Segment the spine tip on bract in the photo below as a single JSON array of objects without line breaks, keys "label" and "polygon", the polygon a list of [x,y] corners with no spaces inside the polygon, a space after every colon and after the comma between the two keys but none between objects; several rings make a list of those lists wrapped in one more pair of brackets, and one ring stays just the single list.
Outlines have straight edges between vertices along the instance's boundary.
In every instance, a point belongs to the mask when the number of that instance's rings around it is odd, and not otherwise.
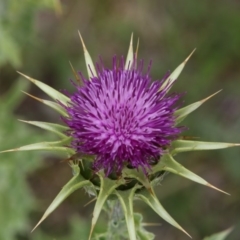
[{"label": "spine tip on bract", "polygon": [[185,65],[187,62],[196,50],[196,47],[184,61]]},{"label": "spine tip on bract", "polygon": [[208,183],[209,184],[205,185],[216,190],[220,192],[230,196],[231,194],[228,193],[212,185]]},{"label": "spine tip on bract", "polygon": [[80,41],[81,41],[84,52],[87,50],[82,37],[80,31],[78,29],[79,38],[80,36]]},{"label": "spine tip on bract", "polygon": [[223,90],[221,88],[220,90],[214,93],[206,98],[200,101],[203,103],[210,99],[211,98],[216,95]]}]

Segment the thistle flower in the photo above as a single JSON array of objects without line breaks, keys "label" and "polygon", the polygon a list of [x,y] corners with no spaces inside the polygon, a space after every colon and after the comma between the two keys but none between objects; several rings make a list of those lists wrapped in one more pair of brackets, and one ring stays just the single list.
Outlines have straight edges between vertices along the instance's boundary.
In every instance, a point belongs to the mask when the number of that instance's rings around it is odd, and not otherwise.
[{"label": "thistle flower", "polygon": [[64,119],[70,130],[69,133],[73,140],[71,146],[78,153],[91,154],[96,156],[94,160],[94,168],[98,170],[104,169],[107,175],[115,171],[120,174],[124,166],[139,169],[141,166],[145,172],[151,168],[151,164],[159,160],[164,153],[164,149],[169,146],[173,139],[177,139],[183,128],[175,127],[175,118],[174,113],[176,109],[175,105],[178,100],[180,95],[165,96],[170,85],[166,85],[161,89],[165,79],[151,83],[151,79],[148,73],[143,75],[142,63],[140,69],[125,69],[123,59],[120,59],[119,67],[116,56],[113,60],[112,70],[105,69],[102,65],[97,72],[97,75],[89,79],[83,78],[83,86],[76,86],[77,92],[70,96],[70,101],[65,108],[68,114]]},{"label": "thistle flower", "polygon": [[90,240],[95,225],[102,209],[105,205],[118,200],[121,204],[128,232],[128,239],[133,240],[139,239],[140,234],[145,239],[153,239],[153,235],[148,233],[144,230],[139,217],[133,210],[133,200],[140,200],[144,202],[166,221],[182,231],[189,235],[165,210],[154,193],[154,188],[162,179],[163,172],[170,172],[215,189],[222,192],[227,193],[215,187],[177,162],[174,157],[177,153],[190,151],[218,149],[239,146],[240,144],[196,141],[182,139],[180,135],[184,128],[177,125],[216,93],[200,101],[179,109],[177,104],[181,94],[167,94],[180,74],[191,55],[170,74],[160,81],[152,81],[150,75],[150,68],[144,73],[143,62],[137,62],[137,54],[133,50],[133,38],[131,37],[130,45],[125,64],[123,58],[113,57],[112,69],[106,69],[100,61],[96,69],[80,35],[88,73],[88,78],[78,75],[72,66],[72,70],[79,85],[75,84],[76,90],[74,94],[65,95],[39,81],[20,73],[24,77],[31,81],[51,97],[55,102],[38,98],[29,94],[28,95],[57,111],[61,116],[66,125],[33,121],[22,121],[56,133],[61,140],[54,142],[47,142],[37,143],[5,151],[4,152],[18,151],[39,150],[61,151],[66,153],[74,176],[63,188],[53,201],[35,228],[51,213],[72,193],[80,188],[84,188],[89,194],[94,196],[96,201],[93,213],[92,224],[89,238]]}]

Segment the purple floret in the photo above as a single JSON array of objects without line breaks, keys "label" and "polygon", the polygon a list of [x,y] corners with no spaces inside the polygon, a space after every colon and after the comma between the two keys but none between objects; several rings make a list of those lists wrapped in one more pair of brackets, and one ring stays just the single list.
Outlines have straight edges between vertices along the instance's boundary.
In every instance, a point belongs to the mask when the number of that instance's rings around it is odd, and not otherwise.
[{"label": "purple floret", "polygon": [[151,165],[153,159],[159,159],[171,142],[179,136],[183,129],[175,126],[175,120],[174,113],[176,110],[176,104],[180,97],[179,93],[166,96],[169,85],[166,85],[163,90],[159,91],[165,79],[161,81],[151,81],[149,74],[143,74],[142,66],[138,69],[133,69],[125,70],[122,60],[118,66],[116,58],[114,58],[112,70],[98,67],[97,76],[88,80],[83,78],[83,86],[76,86],[76,92],[70,96],[71,101],[66,108],[69,117],[64,119],[69,128],[69,133],[73,137],[72,146],[77,152],[96,156],[93,166],[97,170],[104,169],[107,176],[112,172],[120,173],[124,166],[136,168],[142,167],[145,172]]}]

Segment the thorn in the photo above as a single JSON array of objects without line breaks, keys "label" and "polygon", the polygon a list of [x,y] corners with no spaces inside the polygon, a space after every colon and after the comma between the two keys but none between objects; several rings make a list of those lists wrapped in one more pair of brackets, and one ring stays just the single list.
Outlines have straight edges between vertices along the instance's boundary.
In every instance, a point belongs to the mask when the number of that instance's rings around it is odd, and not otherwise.
[{"label": "thorn", "polygon": [[42,221],[42,217],[41,219],[31,231],[31,233],[39,226]]},{"label": "thorn", "polygon": [[131,36],[130,42],[129,51],[130,49],[133,55],[133,59],[132,60],[133,62],[131,63],[132,62],[127,63],[129,64],[129,69],[131,66],[132,65],[133,66],[134,61],[134,57],[133,46],[133,33],[132,31]]},{"label": "thorn", "polygon": [[137,69],[137,61],[138,55],[139,43],[139,39],[138,37],[137,44],[136,51],[134,55],[134,66],[135,64],[134,68]]},{"label": "thorn", "polygon": [[18,151],[20,149],[18,148],[13,148],[15,149],[5,150],[0,152],[0,153],[4,153]]},{"label": "thorn", "polygon": [[195,52],[196,48],[195,48],[185,60],[183,63],[186,64],[187,62],[193,54]]},{"label": "thorn", "polygon": [[205,103],[203,102],[205,102],[217,94],[222,91],[222,89],[218,91],[204,99],[199,102]]},{"label": "thorn", "polygon": [[96,200],[98,198],[96,197],[94,198],[85,204],[84,207],[85,207]]},{"label": "thorn", "polygon": [[139,39],[138,37],[137,44],[135,55],[136,61],[137,59],[137,58],[139,47]]},{"label": "thorn", "polygon": [[70,61],[69,62],[69,63],[71,67],[71,68],[76,80],[79,84],[80,85],[82,85],[82,83],[80,79],[72,65]]},{"label": "thorn", "polygon": [[135,55],[134,57],[133,46],[133,31],[131,34],[130,42],[129,46],[126,60],[125,65],[125,69],[129,69],[133,66],[132,64],[134,63],[134,59]]},{"label": "thorn", "polygon": [[18,119],[17,118],[18,121],[26,123],[29,123],[29,121]]},{"label": "thorn", "polygon": [[130,45],[133,46],[133,31],[131,34]]},{"label": "thorn", "polygon": [[87,50],[82,37],[80,32],[78,29],[78,35],[79,33],[80,40],[82,44],[83,50],[84,52],[87,51]]},{"label": "thorn", "polygon": [[[183,232],[189,237],[192,239],[191,235],[186,232],[179,224],[178,227],[182,232]],[[176,227],[176,226],[175,225],[175,227]]]},{"label": "thorn", "polygon": [[182,230],[186,235],[192,239],[191,235],[187,233],[183,228]]},{"label": "thorn", "polygon": [[30,94],[26,92],[22,91],[23,93],[33,98],[34,99],[39,101],[43,103],[44,102],[43,99],[41,99]]},{"label": "thorn", "polygon": [[21,75],[30,81],[34,83],[35,83],[35,80],[32,78],[18,71],[16,72]]},{"label": "thorn", "polygon": [[96,225],[91,225],[91,230],[90,231],[88,240],[91,240],[91,235],[92,237],[93,230],[95,226]]},{"label": "thorn", "polygon": [[45,220],[48,215],[44,214],[37,224],[35,226],[31,231],[31,233]]},{"label": "thorn", "polygon": [[216,190],[230,196],[230,194],[212,185],[208,183],[209,184],[205,185]]},{"label": "thorn", "polygon": [[96,71],[90,55],[87,50],[86,46],[85,45],[82,37],[80,31],[78,31],[79,36],[83,47],[83,49],[85,60],[86,65],[88,73],[89,79],[90,81],[92,77],[96,77],[97,76],[97,72]]}]

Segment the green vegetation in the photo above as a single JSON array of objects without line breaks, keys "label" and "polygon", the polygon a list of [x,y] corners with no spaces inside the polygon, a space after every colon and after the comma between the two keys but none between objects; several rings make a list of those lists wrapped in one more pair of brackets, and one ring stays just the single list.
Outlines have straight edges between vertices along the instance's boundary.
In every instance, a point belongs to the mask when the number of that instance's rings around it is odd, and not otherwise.
[{"label": "green vegetation", "polygon": [[[83,1],[71,0],[67,1],[47,0],[42,1],[26,0],[22,1],[10,0],[1,0],[0,5],[0,145],[0,151],[48,139],[54,140],[54,136],[20,122],[16,119],[39,120],[53,122],[60,121],[58,116],[34,100],[24,95],[22,90],[45,99],[48,98],[17,75],[16,69],[57,89],[66,89],[71,92],[73,88],[68,79],[73,77],[68,61],[70,60],[74,68],[86,75],[83,54],[77,31],[81,30],[95,63],[100,55],[109,67],[113,54],[125,55],[131,32],[134,32],[135,41],[140,37],[139,59],[153,60],[152,71],[153,78],[160,78],[169,70],[173,70],[195,47],[197,49],[174,87],[175,91],[186,92],[184,105],[200,100],[221,89],[223,90],[182,123],[191,129],[186,133],[187,137],[200,137],[202,141],[240,142],[239,132],[240,126],[239,96],[240,82],[239,64],[240,60],[240,31],[239,4],[237,0],[201,1],[184,0],[180,1],[171,0],[165,1]],[[87,239],[92,211],[92,205],[83,207],[88,201],[88,196],[81,191],[68,198],[57,213],[53,214],[30,235],[31,230],[61,188],[71,176],[71,170],[62,156],[54,156],[44,152],[20,152],[0,154],[0,240],[64,240]],[[169,174],[156,191],[159,198],[170,214],[188,230],[195,240],[199,240],[216,232],[235,226],[234,230],[226,239],[238,240],[240,233],[240,199],[239,148],[214,152],[194,152],[185,154],[177,159],[193,171],[216,186],[230,193],[230,197],[197,185]],[[163,222],[161,226],[148,228],[158,236],[156,240],[163,238],[164,240],[187,239],[187,237]],[[159,218],[144,206],[135,204],[134,208],[145,216],[143,222],[159,223]],[[97,232],[101,232],[106,223],[104,214]]]}]

